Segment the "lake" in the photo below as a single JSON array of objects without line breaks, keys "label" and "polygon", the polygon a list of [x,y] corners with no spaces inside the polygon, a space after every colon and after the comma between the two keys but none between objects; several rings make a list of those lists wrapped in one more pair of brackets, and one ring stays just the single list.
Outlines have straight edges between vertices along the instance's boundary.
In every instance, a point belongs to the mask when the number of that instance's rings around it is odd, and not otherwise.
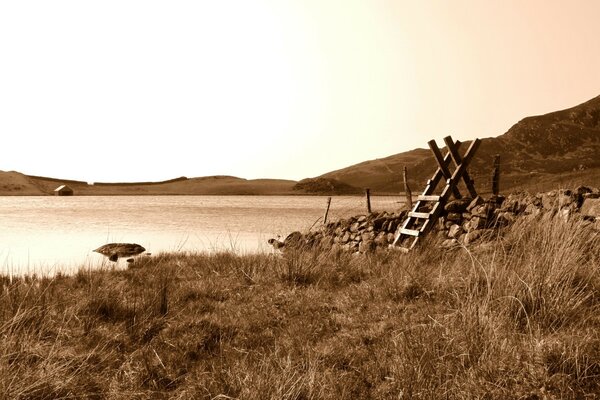
[{"label": "lake", "polygon": [[[83,266],[92,267],[108,263],[105,257],[91,251],[105,243],[116,242],[138,243],[154,254],[165,251],[213,251],[232,250],[240,253],[272,251],[266,242],[270,237],[283,237],[295,230],[303,231],[321,223],[325,210],[327,197],[323,196],[69,196],[62,197],[42,196],[12,197],[0,197],[0,275],[19,275],[24,273],[51,274],[57,271],[71,272]],[[365,198],[358,196],[337,196],[332,198],[329,220],[365,213]],[[401,205],[401,196],[373,196],[371,202],[373,211],[396,211]]]}]

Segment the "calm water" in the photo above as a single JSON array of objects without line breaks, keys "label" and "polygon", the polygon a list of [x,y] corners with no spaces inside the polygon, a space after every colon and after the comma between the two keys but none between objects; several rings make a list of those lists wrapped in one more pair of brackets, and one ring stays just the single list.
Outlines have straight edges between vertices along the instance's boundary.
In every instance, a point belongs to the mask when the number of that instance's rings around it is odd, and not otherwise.
[{"label": "calm water", "polygon": [[[0,197],[0,273],[5,274],[69,272],[82,266],[94,266],[107,263],[105,257],[91,251],[103,244],[113,242],[129,242],[141,244],[148,252],[173,251],[210,251],[227,249],[242,252],[271,251],[266,242],[270,237],[285,236],[295,230],[306,230],[323,217],[326,205],[326,197],[280,196],[94,196],[45,197]],[[365,213],[364,199],[359,197],[333,197],[329,219]],[[400,197],[373,197],[373,210],[393,210],[399,207]]]}]

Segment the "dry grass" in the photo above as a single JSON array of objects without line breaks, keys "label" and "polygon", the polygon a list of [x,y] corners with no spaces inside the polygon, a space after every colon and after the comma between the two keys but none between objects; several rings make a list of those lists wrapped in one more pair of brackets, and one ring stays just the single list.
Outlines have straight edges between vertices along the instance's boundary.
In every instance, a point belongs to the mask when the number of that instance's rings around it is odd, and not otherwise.
[{"label": "dry grass", "polygon": [[0,279],[0,399],[143,399],[152,398],[203,399],[568,399],[597,398],[600,391],[600,241],[598,234],[578,224],[541,220],[515,226],[495,241],[476,250],[439,253],[426,246],[409,255],[384,252],[367,256],[322,252],[291,252],[285,255],[163,254],[125,271],[81,271],[72,277]]}]

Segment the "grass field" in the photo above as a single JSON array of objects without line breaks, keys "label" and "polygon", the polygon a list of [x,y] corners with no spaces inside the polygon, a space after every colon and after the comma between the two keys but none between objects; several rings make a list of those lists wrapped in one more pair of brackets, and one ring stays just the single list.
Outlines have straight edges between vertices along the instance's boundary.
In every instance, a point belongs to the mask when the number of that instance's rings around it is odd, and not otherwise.
[{"label": "grass field", "polygon": [[150,398],[203,399],[587,399],[600,398],[600,240],[598,233],[579,224],[544,219],[520,222],[492,242],[477,249],[439,252],[427,244],[409,255],[387,252],[365,255],[311,251],[288,252],[284,255],[184,254],[160,254],[128,270],[80,271],[76,275],[42,278],[0,279],[0,399],[146,399]]}]

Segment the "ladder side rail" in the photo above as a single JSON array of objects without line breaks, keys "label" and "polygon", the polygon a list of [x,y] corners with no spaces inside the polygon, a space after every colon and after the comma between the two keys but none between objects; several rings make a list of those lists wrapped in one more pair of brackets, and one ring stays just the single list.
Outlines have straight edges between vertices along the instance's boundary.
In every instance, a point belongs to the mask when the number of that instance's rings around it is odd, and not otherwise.
[{"label": "ladder side rail", "polygon": [[475,139],[471,144],[464,156],[461,163],[454,172],[452,176],[447,183],[447,185],[443,191],[441,196],[446,200],[449,196],[450,192],[450,188],[458,182],[462,177],[475,153],[481,143],[481,139]]},{"label": "ladder side rail", "polygon": [[[433,154],[444,177],[447,180],[451,178],[452,174],[448,168],[450,163],[446,163],[446,158],[443,157],[441,152],[436,143],[435,140],[430,140],[428,143],[430,149]],[[456,186],[452,186],[452,190],[454,197],[458,199],[462,198],[461,194]],[[453,160],[455,158],[450,151],[446,155],[446,156],[450,155]]]},{"label": "ladder side rail", "polygon": [[[428,195],[432,194],[439,182],[444,177],[439,165],[437,169],[434,173],[432,177],[428,182],[426,187],[422,194],[424,195]],[[446,154],[443,159],[444,161],[444,165],[449,166],[451,162],[451,154]],[[457,140],[458,141],[455,142],[456,148],[460,148],[461,142]]]},{"label": "ladder side rail", "polygon": [[[463,161],[461,156],[451,137],[448,136],[443,139],[449,151],[454,162],[458,167]],[[465,170],[462,176],[464,182],[472,198],[477,197],[477,193],[473,184],[473,181],[467,171]]]}]

